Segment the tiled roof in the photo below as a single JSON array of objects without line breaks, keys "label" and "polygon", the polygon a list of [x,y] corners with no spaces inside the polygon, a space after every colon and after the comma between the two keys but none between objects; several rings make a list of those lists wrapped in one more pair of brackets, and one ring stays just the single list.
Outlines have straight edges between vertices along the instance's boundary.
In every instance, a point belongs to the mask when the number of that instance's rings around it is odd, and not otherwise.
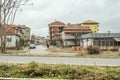
[{"label": "tiled roof", "polygon": [[67,29],[63,31],[66,32],[82,32],[80,33],[85,32],[91,33],[90,32],[92,31],[89,29]]},{"label": "tiled roof", "polygon": [[63,28],[66,29],[89,29],[89,27],[87,26],[82,26],[79,24],[69,24],[71,25],[67,25]]},{"label": "tiled roof", "polygon": [[29,29],[27,28],[31,29],[28,27],[26,27],[26,25],[10,25],[16,28],[23,29]]},{"label": "tiled roof", "polygon": [[65,23],[58,21],[56,21],[51,23],[50,22],[49,26],[52,25],[65,25]]},{"label": "tiled roof", "polygon": [[83,22],[83,24],[87,24],[92,23],[99,24],[99,23],[91,20],[87,20]]},{"label": "tiled roof", "polygon": [[74,24],[69,24],[71,25],[67,25],[65,26],[63,31],[66,32],[88,32],[88,33],[92,32],[90,28],[89,30],[89,27],[85,26],[83,26],[76,24],[72,25]]},{"label": "tiled roof", "polygon": [[6,29],[8,35],[15,35],[16,33],[15,32],[15,28],[9,25],[5,25],[5,29]]}]

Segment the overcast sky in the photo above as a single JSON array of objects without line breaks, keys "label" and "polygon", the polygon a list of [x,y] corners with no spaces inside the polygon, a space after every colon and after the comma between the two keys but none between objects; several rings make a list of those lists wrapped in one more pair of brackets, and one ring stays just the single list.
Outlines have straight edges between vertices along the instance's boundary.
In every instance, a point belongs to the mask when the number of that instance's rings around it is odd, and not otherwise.
[{"label": "overcast sky", "polygon": [[67,24],[68,23],[81,23],[85,21],[86,20],[92,20],[100,23],[100,32],[107,32],[108,30],[114,33],[117,32],[119,32],[120,34],[120,0],[31,0],[30,4],[32,1],[34,5],[30,6],[32,5],[22,7],[22,12],[18,11],[16,16],[15,23],[16,24],[23,24],[31,28],[31,33],[37,35],[41,36],[45,36],[45,38],[48,34],[48,24],[55,21],[55,20],[60,21],[61,21]]}]

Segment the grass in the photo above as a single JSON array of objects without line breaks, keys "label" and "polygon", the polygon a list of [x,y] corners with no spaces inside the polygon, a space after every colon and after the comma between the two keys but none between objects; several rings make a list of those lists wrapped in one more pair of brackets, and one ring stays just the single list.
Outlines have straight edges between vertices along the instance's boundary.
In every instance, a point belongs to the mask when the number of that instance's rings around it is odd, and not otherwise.
[{"label": "grass", "polygon": [[20,50],[8,50],[8,52],[4,55],[12,55],[27,56],[36,56],[51,57],[84,57],[87,58],[85,57],[90,58],[120,58],[120,52],[116,51],[101,51],[100,54],[96,55],[94,54],[92,55],[88,54],[86,50],[85,49],[77,50],[73,50],[72,48],[68,47],[63,48],[57,47],[52,47],[46,50],[51,53],[43,54],[33,54],[35,53],[29,54],[25,54],[26,51]]},{"label": "grass", "polygon": [[102,51],[104,52],[100,52],[100,54],[93,54],[91,55],[86,52],[81,52],[75,55],[77,57],[85,57],[98,58],[120,58],[120,54],[119,56],[120,53],[116,51]]},{"label": "grass", "polygon": [[31,63],[25,65],[21,64],[22,65],[14,64],[0,64],[0,77],[21,78],[38,78],[42,79],[40,78],[50,79],[48,78],[53,79],[74,79],[91,80],[120,80],[120,67],[106,67],[90,66],[79,66],[73,65],[75,66],[71,65],[53,65],[43,64],[39,64],[35,62],[31,62]]},{"label": "grass", "polygon": [[28,47],[27,46],[24,50],[20,49],[21,50],[13,49],[7,49],[5,53],[1,53],[1,52],[0,50],[0,54],[12,54],[10,55],[15,54],[24,53],[28,51]]},{"label": "grass", "polygon": [[[55,54],[50,54],[45,56],[62,56],[75,57],[85,57],[98,58],[120,58],[120,52],[116,51],[101,51],[100,54],[95,55],[97,54],[91,54],[93,55],[88,54],[88,53],[85,49],[77,50],[73,50],[72,48],[68,48],[67,46],[67,48],[53,47],[48,50],[48,51],[52,52]],[[59,54],[61,52],[65,53],[67,54],[61,54],[63,53]],[[56,53],[57,53],[57,54],[56,55]]]}]

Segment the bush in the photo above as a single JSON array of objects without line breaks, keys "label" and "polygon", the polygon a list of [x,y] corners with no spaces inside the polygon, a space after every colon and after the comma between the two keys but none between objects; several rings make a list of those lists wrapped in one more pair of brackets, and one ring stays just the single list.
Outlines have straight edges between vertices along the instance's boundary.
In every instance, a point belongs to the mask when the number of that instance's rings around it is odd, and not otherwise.
[{"label": "bush", "polygon": [[32,62],[28,64],[28,68],[33,69],[37,68],[39,66],[38,63],[37,63],[33,61],[34,62]]},{"label": "bush", "polygon": [[87,46],[88,53],[91,54],[99,54],[100,52],[100,48],[95,46],[89,46],[88,48]]}]

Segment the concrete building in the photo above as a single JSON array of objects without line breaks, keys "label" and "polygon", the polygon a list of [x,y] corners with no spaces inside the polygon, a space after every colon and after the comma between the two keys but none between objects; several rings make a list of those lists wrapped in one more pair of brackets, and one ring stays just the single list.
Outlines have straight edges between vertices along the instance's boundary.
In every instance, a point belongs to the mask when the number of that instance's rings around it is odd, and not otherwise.
[{"label": "concrete building", "polygon": [[62,42],[62,34],[61,34],[65,26],[65,23],[58,21],[54,21],[56,22],[53,22],[48,25],[49,27],[49,38],[50,44],[57,45],[55,44],[60,45]]},{"label": "concrete building", "polygon": [[80,46],[80,41],[81,35],[85,34],[92,33],[91,29],[88,29],[90,28],[86,26],[82,26],[79,24],[69,24],[65,26],[62,33],[62,37],[64,46]]},{"label": "concrete building", "polygon": [[30,28],[24,25],[10,25],[12,26],[16,29],[16,33],[20,35],[22,39],[23,39],[27,41],[31,40],[30,39],[30,30],[31,32]]},{"label": "concrete building", "polygon": [[80,42],[82,47],[87,48],[89,46],[97,46],[101,48],[99,49],[105,50],[109,50],[107,49],[112,50],[118,50],[116,49],[120,48],[120,33],[89,33],[91,34],[86,34],[81,36],[81,41]]},{"label": "concrete building", "polygon": [[98,33],[99,31],[99,23],[91,20],[88,20],[84,21],[82,24],[81,22],[81,26],[87,26],[91,29],[92,33]]},{"label": "concrete building", "polygon": [[63,46],[75,46],[80,45],[80,38],[82,34],[94,33],[98,33],[99,31],[99,23],[91,20],[88,20],[84,22],[79,24],[72,24],[68,23],[67,26],[65,23],[58,21],[54,21],[56,22],[51,23],[47,26],[49,26],[49,36],[48,38],[51,44],[52,43],[56,44],[60,46],[61,46],[65,45]]}]

